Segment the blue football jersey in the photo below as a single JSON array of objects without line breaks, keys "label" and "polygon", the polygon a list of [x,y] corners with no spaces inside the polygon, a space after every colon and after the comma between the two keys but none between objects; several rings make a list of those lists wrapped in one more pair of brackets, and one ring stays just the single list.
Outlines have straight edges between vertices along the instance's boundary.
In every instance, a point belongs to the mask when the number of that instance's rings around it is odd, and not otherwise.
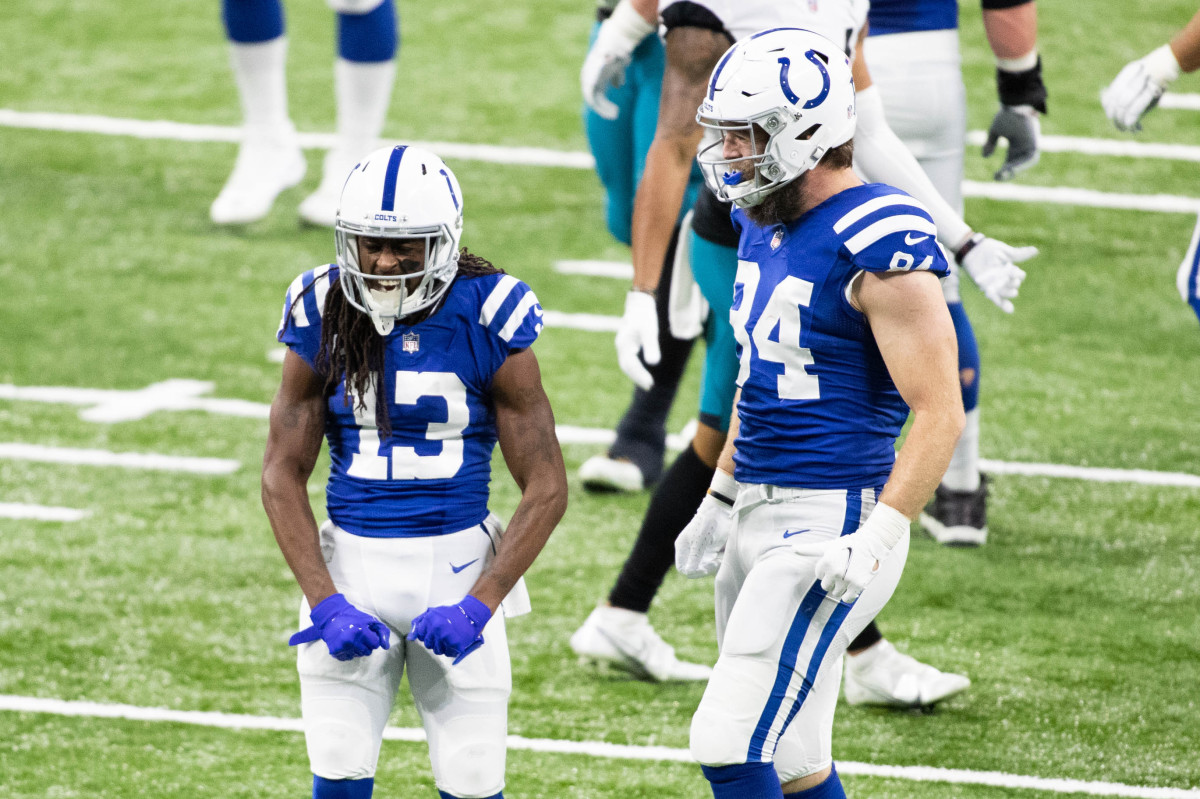
[{"label": "blue football jersey", "polygon": [[889,374],[863,314],[850,305],[851,282],[862,272],[927,270],[943,278],[949,271],[947,260],[936,242],[936,229],[927,209],[903,191],[880,184],[865,184],[838,193],[789,224],[758,228],[736,207],[731,218],[740,231],[739,262],[730,317],[738,343],[742,395],[738,408],[740,431],[736,444],[735,475],[738,481],[804,488],[857,489],[883,486],[889,475],[895,458],[894,443],[909,412]]},{"label": "blue football jersey", "polygon": [[[511,352],[531,346],[543,328],[543,312],[531,288],[513,276],[497,274],[478,277],[458,276],[438,311],[415,325],[397,324],[386,338],[383,396],[387,400],[392,435],[382,442],[375,421],[376,396],[367,397],[364,409],[344,400],[345,378],[327,402],[325,431],[332,461],[326,496],[329,519],[348,532],[369,537],[425,536],[452,533],[479,523],[487,516],[488,486],[497,434],[491,396],[492,378]],[[303,273],[289,287],[277,338],[316,370],[325,298],[331,285],[339,279],[337,266],[328,265]]]},{"label": "blue football jersey", "polygon": [[868,16],[869,29],[867,35],[881,35],[922,31],[958,29],[958,0],[872,0]]}]

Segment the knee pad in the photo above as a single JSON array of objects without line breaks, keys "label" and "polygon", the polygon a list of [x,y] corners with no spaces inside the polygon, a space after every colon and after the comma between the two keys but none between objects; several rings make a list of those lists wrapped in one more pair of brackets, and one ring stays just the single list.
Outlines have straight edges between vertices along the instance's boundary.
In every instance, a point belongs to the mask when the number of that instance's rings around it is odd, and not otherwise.
[{"label": "knee pad", "polygon": [[356,780],[374,777],[379,753],[379,741],[374,738],[369,710],[356,700],[348,698],[322,698],[310,700],[304,703],[306,743],[312,773],[327,780]]},{"label": "knee pad", "polygon": [[464,716],[449,721],[438,731],[436,744],[431,739],[430,758],[438,790],[461,799],[483,799],[500,793],[504,787],[507,724],[505,716]]},{"label": "knee pad", "polygon": [[[737,764],[745,761],[747,752],[745,745],[738,745],[728,733],[728,719],[711,712],[702,701],[692,719],[689,736],[689,749],[691,757],[702,766],[721,766]],[[737,741],[743,740],[738,736]]]},{"label": "knee pad", "polygon": [[379,3],[372,0],[331,0],[331,5],[344,5],[356,8],[349,10],[338,9],[338,55],[347,61],[359,63],[375,63],[393,60],[395,56],[399,40],[397,16],[393,0],[383,0]]},{"label": "knee pad", "polygon": [[240,44],[252,44],[273,40],[283,35],[285,30],[284,15],[281,0],[222,0],[222,16],[229,39]]}]

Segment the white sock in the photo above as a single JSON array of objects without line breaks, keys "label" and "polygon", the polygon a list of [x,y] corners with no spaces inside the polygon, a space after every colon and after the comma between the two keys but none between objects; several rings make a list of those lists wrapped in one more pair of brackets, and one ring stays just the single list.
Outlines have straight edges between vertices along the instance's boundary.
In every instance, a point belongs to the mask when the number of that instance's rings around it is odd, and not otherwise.
[{"label": "white sock", "polygon": [[285,68],[287,47],[286,35],[268,41],[250,44],[231,42],[230,58],[241,103],[246,136],[272,138],[290,129],[291,125],[288,115]]},{"label": "white sock", "polygon": [[376,145],[383,128],[389,104],[396,69],[395,60],[380,62],[354,62],[338,57],[335,66],[335,86],[337,106],[337,151],[349,159],[356,159],[370,152]]},{"label": "white sock", "polygon": [[966,413],[966,424],[954,451],[950,464],[941,484],[954,491],[976,491],[980,484],[979,461],[979,408],[978,407]]}]

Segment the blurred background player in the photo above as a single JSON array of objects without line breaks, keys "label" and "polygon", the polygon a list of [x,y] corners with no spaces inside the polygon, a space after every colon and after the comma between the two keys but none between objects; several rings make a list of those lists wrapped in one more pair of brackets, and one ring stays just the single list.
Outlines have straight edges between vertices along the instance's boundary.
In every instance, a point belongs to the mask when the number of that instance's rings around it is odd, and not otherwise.
[{"label": "blurred background player", "polygon": [[[212,221],[218,224],[247,224],[266,217],[279,193],[300,183],[306,173],[306,163],[288,112],[286,77],[287,40],[282,0],[222,0],[222,15],[230,46],[231,61],[243,115],[242,139],[232,172],[209,210]],[[398,25],[394,0],[328,0],[337,17],[337,56],[334,67],[337,125],[336,144],[324,157],[323,174],[318,188],[300,203],[299,216],[310,224],[333,227],[342,184],[358,159],[375,147],[384,125],[393,85],[398,38]]]},{"label": "blurred background player", "polygon": [[[1119,130],[1137,132],[1141,130],[1141,118],[1156,106],[1169,85],[1182,73],[1190,73],[1200,69],[1200,11],[1198,11],[1181,31],[1170,40],[1149,54],[1126,65],[1102,93],[1101,100],[1105,113]],[[1188,250],[1177,274],[1177,287],[1181,296],[1200,318],[1200,219],[1198,219]]]},{"label": "blurred background player", "polygon": [[[862,50],[876,88],[860,92],[859,107],[881,103],[888,125],[915,157],[942,198],[961,216],[964,209],[962,190],[966,128],[966,90],[962,79],[958,37],[958,5],[956,0],[872,0],[869,16],[869,33]],[[1036,164],[1039,157],[1040,115],[1046,113],[1046,91],[1041,75],[1041,62],[1036,46],[1037,20],[1036,3],[1029,0],[983,0],[983,21],[988,40],[996,58],[1000,107],[991,123],[983,154],[990,156],[1001,138],[1008,140],[1006,159],[994,176],[1005,181]],[[921,525],[942,545],[979,546],[987,540],[987,483],[979,468],[980,411],[978,405],[981,368],[978,345],[959,293],[959,275],[956,269],[942,284],[958,338],[959,372],[967,423],[952,460],[929,508],[921,516]]]},{"label": "blurred background player", "polygon": [[[691,724],[690,747],[717,799],[845,799],[832,759],[832,732],[844,650],[896,591],[908,552],[910,523],[935,490],[963,426],[954,330],[937,279],[950,271],[931,216],[918,201],[889,185],[863,184],[853,171],[856,82],[840,45],[808,30],[777,27],[742,39],[718,62],[699,110],[699,122],[711,132],[698,156],[709,187],[736,205],[732,225],[740,231],[735,305],[730,315],[740,354],[736,411],[708,495],[678,540],[679,569],[690,577],[716,571],[715,606],[720,655]],[[911,409],[912,424],[898,454],[894,446]]]},{"label": "blurred background player", "polygon": [[[731,326],[715,323],[728,318],[737,263],[736,240],[727,209],[709,192],[702,190],[695,205],[689,242],[692,272],[712,310],[697,432],[656,488],[633,550],[622,571],[642,574],[637,593],[622,599],[621,608],[640,615],[626,617],[622,627],[607,604],[597,608],[570,640],[579,654],[620,663],[592,642],[620,641],[624,662],[636,662],[644,614],[672,563],[674,540],[704,496],[726,437],[738,365]],[[633,231],[634,286],[629,295],[654,291],[666,243],[661,220],[675,216],[701,134],[694,111],[710,87],[707,82],[721,56],[733,41],[771,27],[798,26],[826,32],[844,41],[847,53],[854,53],[866,21],[866,2],[845,2],[812,6],[805,2],[733,2],[729,0],[673,1],[660,3],[660,15],[666,29],[667,62],[657,132],[647,158],[646,177],[637,191]],[[859,114],[855,164],[871,177],[907,189],[930,209],[938,226],[937,236],[951,247],[988,298],[1009,313],[1024,273],[1015,264],[1036,254],[1036,248],[1016,248],[974,232],[939,195],[912,156],[887,125],[877,101]],[[968,688],[966,676],[944,673],[895,650],[872,622],[851,646],[865,680],[847,695],[850,701],[906,706],[932,704]],[[653,315],[629,313],[629,302],[617,341],[622,367],[656,331]],[[871,77],[863,62],[854,60],[855,80],[860,92],[871,87]]]},{"label": "blurred background player", "polygon": [[[528,611],[522,578],[567,507],[567,483],[553,418],[532,347],[542,328],[542,311],[530,287],[460,247],[463,194],[452,172],[437,156],[420,148],[397,146],[368,154],[345,180],[336,223],[337,263],[303,272],[288,290],[278,337],[287,347],[280,388],[273,402],[262,476],[262,500],[280,548],[302,591],[301,630],[295,635],[306,741],[316,799],[370,799],[383,732],[404,674],[427,736],[434,780],[443,799],[501,797],[504,784],[508,704],[512,679],[504,616]],[[506,531],[488,509],[492,456],[497,441],[522,495]],[[325,437],[332,464],[326,491],[329,521],[318,530],[306,488]]]},{"label": "blurred background player", "polygon": [[[581,75],[586,133],[607,198],[607,221],[610,232],[624,244],[630,244],[634,197],[657,123],[665,57],[664,45],[654,33],[658,0],[622,0],[614,6],[603,2],[598,10],[599,21]],[[616,440],[605,454],[591,457],[580,468],[580,478],[589,489],[637,491],[656,483],[661,475],[665,448],[666,420],[695,339],[673,337],[668,318],[670,268],[665,268],[661,291],[628,296],[640,311],[658,318],[657,352],[638,362],[632,401],[618,426]],[[574,651],[582,656],[621,664],[644,678],[659,681],[708,679],[710,667],[677,659],[673,648],[658,635],[648,621],[648,608],[666,572],[658,566],[671,556],[671,542],[640,535],[605,603],[595,609],[587,622],[569,640]],[[681,211],[689,207],[702,183],[698,166],[692,165]],[[664,257],[673,263],[679,232],[676,228]]]},{"label": "blurred background player", "polygon": [[[606,196],[606,218],[609,231],[619,242],[630,245],[634,196],[656,126],[665,55],[663,44],[656,34],[657,0],[602,0],[597,7],[597,21],[580,77],[585,100],[584,115],[585,131]],[[647,356],[654,363],[641,362],[631,401],[616,430],[616,439],[604,455],[593,456],[582,464],[579,473],[585,489],[617,491],[639,491],[656,483],[662,473],[665,449],[666,421],[695,339],[689,335],[678,339],[669,326],[670,269],[665,269],[663,283],[656,297],[635,297],[645,312],[659,316],[658,357]],[[698,168],[693,168],[682,209],[689,209],[702,180]],[[676,233],[665,257],[674,262]]]}]

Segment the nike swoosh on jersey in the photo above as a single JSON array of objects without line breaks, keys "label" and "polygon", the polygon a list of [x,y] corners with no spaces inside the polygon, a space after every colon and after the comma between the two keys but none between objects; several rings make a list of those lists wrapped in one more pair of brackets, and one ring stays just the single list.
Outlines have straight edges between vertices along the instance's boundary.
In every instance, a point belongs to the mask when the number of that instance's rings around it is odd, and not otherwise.
[{"label": "nike swoosh on jersey", "polygon": [[478,558],[456,567],[452,562],[450,565],[452,572],[456,574],[459,573],[474,563],[478,561]]},{"label": "nike swoosh on jersey", "polygon": [[809,532],[809,529],[803,529],[799,530],[785,530],[782,536],[785,540],[786,539],[799,534]]},{"label": "nike swoosh on jersey", "polygon": [[905,235],[905,243],[910,246],[916,244],[929,238],[929,235],[922,235],[913,239],[913,234],[910,233]]}]

